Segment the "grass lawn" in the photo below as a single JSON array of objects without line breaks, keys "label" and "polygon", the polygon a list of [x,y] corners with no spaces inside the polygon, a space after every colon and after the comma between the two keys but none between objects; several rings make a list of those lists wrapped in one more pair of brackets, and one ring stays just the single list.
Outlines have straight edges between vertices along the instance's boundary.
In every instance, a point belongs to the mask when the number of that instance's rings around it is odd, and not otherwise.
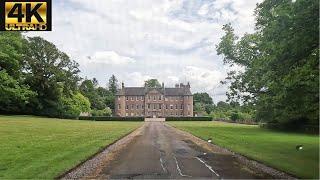
[{"label": "grass lawn", "polygon": [[[289,133],[276,132],[260,128],[258,126],[250,125],[245,125],[217,122],[169,122],[169,124],[173,126],[191,133],[198,137],[205,139],[212,138],[213,143],[244,155],[251,158],[265,163],[266,164],[297,176],[301,178],[319,178],[319,135],[312,135]],[[303,144],[303,150],[298,151],[294,148],[299,144]]]},{"label": "grass lawn", "polygon": [[0,116],[0,179],[32,178],[41,179],[53,178],[71,168],[99,150],[103,147],[113,142],[129,132],[140,126],[142,122],[99,122],[71,120],[66,120],[28,116]]}]

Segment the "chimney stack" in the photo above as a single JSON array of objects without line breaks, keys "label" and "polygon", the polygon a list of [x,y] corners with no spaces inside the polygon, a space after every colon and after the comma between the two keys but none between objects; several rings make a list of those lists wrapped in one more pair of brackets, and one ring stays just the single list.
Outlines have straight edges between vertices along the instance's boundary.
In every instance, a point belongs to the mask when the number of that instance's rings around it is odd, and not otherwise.
[{"label": "chimney stack", "polygon": [[190,88],[190,83],[188,82],[186,86],[188,88]]},{"label": "chimney stack", "polygon": [[124,89],[124,82],[122,82],[122,89]]}]

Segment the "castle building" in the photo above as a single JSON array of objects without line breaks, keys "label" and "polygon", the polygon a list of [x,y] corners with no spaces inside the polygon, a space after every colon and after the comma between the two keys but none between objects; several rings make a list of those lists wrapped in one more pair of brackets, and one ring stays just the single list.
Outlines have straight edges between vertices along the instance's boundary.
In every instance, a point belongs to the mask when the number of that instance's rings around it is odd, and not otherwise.
[{"label": "castle building", "polygon": [[122,87],[118,91],[116,95],[115,102],[115,110],[114,112],[116,116],[125,117],[135,117],[133,116],[142,117],[182,117],[193,116],[193,96],[190,90],[190,84],[185,85],[182,83],[176,84],[174,88],[170,88],[164,87],[163,82],[161,87],[157,88],[139,87],[125,87],[123,82]]}]

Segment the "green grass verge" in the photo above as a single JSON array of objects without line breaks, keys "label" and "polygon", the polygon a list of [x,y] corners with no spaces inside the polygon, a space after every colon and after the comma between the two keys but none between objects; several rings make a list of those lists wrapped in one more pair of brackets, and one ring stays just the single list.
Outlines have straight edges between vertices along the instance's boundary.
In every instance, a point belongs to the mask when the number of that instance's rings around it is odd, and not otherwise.
[{"label": "green grass verge", "polygon": [[20,178],[51,179],[71,168],[92,155],[102,148],[118,139],[141,125],[141,122],[99,122],[89,121],[67,120],[49,118],[45,118],[29,116],[0,116],[0,179],[15,179]]},{"label": "green grass verge", "polygon": [[[192,134],[203,139],[213,138],[213,143],[234,151],[253,159],[260,161],[270,166],[302,178],[319,178],[319,136],[317,135],[298,134],[292,133],[277,132],[260,128],[255,125],[246,125],[218,122],[167,122],[173,126],[191,133]],[[299,144],[303,144],[303,150],[298,151],[294,148]]]}]

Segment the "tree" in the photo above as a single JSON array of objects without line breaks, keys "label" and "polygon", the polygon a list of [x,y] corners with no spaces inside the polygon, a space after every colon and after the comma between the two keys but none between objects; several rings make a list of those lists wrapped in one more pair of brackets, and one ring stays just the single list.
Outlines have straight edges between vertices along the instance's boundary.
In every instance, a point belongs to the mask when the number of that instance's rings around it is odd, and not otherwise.
[{"label": "tree", "polygon": [[[198,110],[204,111],[208,114],[210,114],[214,107],[213,101],[211,97],[210,97],[208,93],[197,93],[193,94],[194,103],[193,101],[195,107],[200,107],[199,108],[201,109],[198,109]],[[195,111],[197,111],[197,109],[198,108],[195,108]]]},{"label": "tree", "polygon": [[1,70],[0,73],[0,112],[11,113],[21,113],[25,107],[29,102],[29,99],[34,97],[35,95],[36,97],[36,93],[30,90],[29,87],[20,83],[16,80],[11,77],[5,70]]},{"label": "tree", "polygon": [[115,95],[117,93],[118,87],[118,81],[116,77],[114,76],[116,75],[112,75],[109,79],[108,90],[109,88],[109,91],[113,94],[111,95]]},{"label": "tree", "polygon": [[194,104],[198,102],[198,103],[207,104],[213,104],[213,100],[212,99],[208,93],[194,93],[193,96]]},{"label": "tree", "polygon": [[24,63],[22,56],[23,56],[24,40],[20,32],[0,32],[0,111],[7,113],[19,113],[23,112],[30,99],[34,97],[37,94],[31,90],[29,86],[24,84],[24,78],[22,72],[22,67]]},{"label": "tree", "polygon": [[235,34],[230,24],[225,25],[223,29],[225,33],[217,47],[218,54],[224,56],[224,64],[243,66],[244,71],[232,71],[228,73],[225,83],[230,83],[230,90],[227,95],[229,99],[253,105],[256,110],[256,119],[269,122],[277,122],[283,124],[318,124],[319,118],[319,53],[319,1],[305,0],[292,1],[288,0],[280,1],[266,0],[257,5],[255,12],[256,18],[256,32],[251,34],[246,34],[239,39]]},{"label": "tree", "polygon": [[[91,108],[101,110],[106,108],[106,106],[104,102],[104,97],[99,95],[100,92],[101,94],[105,93],[101,88],[96,88],[96,87],[98,83],[97,81],[87,79],[83,81],[80,86],[79,89],[82,94],[89,99],[91,106]],[[97,90],[99,89],[99,91]]]},{"label": "tree", "polygon": [[161,85],[157,79],[150,79],[146,81],[145,82],[145,87],[152,88],[160,88],[161,86]]},{"label": "tree", "polygon": [[77,94],[73,94],[69,97],[67,97],[63,96],[59,98],[58,113],[58,117],[63,118],[75,118],[79,117],[80,113],[83,112],[89,112],[90,110],[90,104],[89,100],[80,93],[75,93]]},{"label": "tree", "polygon": [[26,82],[34,92],[35,91],[37,94],[36,98],[32,99],[31,103],[34,113],[44,115],[54,115],[58,113],[58,105],[59,99],[63,96],[69,97],[72,96],[73,92],[77,90],[77,84],[80,79],[78,75],[79,71],[77,63],[69,58],[66,54],[57,49],[57,48],[54,44],[43,39],[39,37],[33,37],[27,39],[27,47],[25,50],[24,55],[25,63],[24,67],[24,71],[26,75]]}]

